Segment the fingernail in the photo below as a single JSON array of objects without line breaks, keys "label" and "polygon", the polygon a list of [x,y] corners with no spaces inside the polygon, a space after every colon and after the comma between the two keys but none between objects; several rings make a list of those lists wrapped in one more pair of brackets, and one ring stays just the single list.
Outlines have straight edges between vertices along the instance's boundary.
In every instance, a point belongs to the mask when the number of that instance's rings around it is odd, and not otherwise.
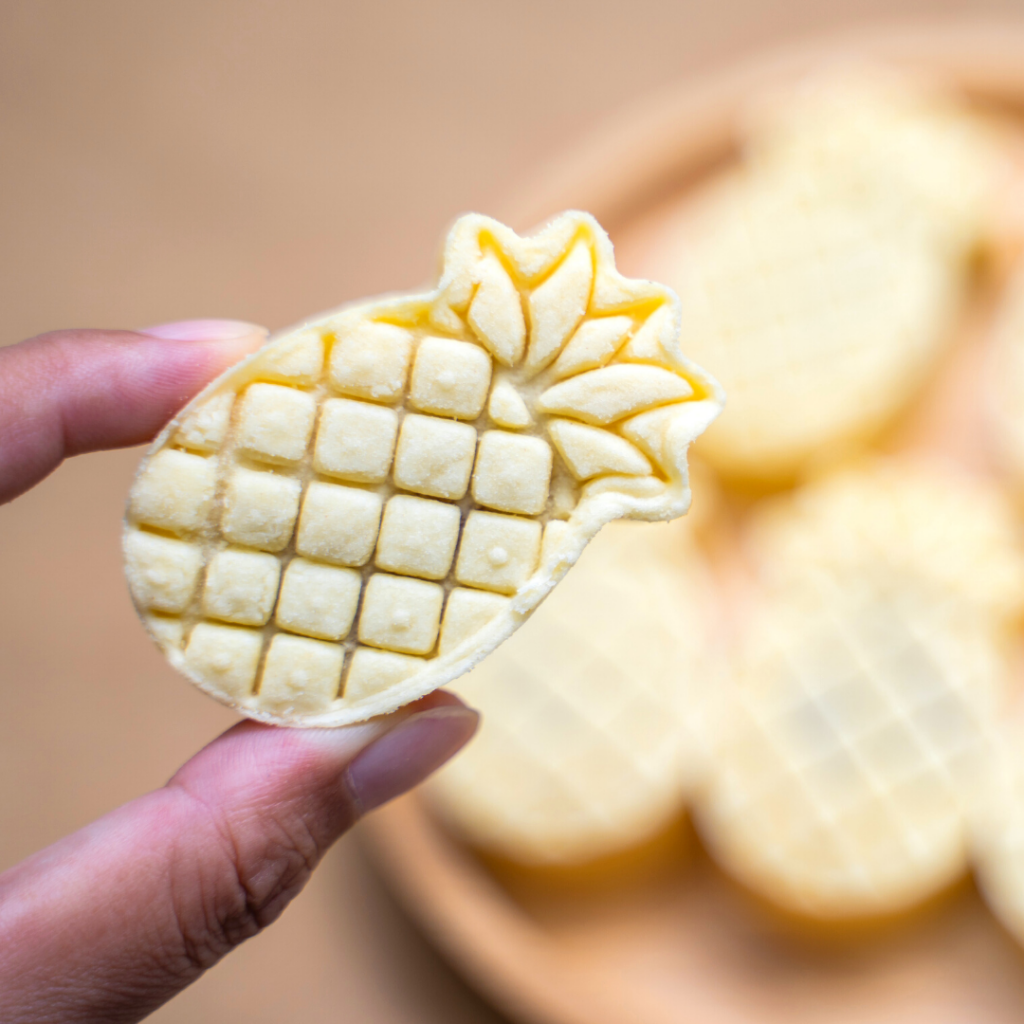
[{"label": "fingernail", "polygon": [[254,334],[267,334],[266,329],[258,325],[236,320],[207,319],[174,322],[147,327],[140,330],[141,333],[167,340],[194,341],[223,341],[236,340]]},{"label": "fingernail", "polygon": [[479,718],[476,712],[461,706],[436,708],[412,716],[392,729],[359,753],[344,773],[345,783],[360,814],[364,814],[412,788],[444,763],[462,747],[475,732]]}]

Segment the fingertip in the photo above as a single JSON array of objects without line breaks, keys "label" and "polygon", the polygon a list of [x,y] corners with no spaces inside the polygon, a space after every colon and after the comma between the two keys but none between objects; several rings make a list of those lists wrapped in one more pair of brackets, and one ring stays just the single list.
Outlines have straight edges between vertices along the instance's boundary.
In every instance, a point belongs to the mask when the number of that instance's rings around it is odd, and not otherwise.
[{"label": "fingertip", "polygon": [[265,340],[269,332],[262,326],[243,321],[228,319],[197,319],[171,322],[142,328],[137,333],[166,340],[179,341],[233,341],[245,338],[258,337]]},{"label": "fingertip", "polygon": [[409,713],[428,710],[439,707],[453,707],[464,708],[468,707],[461,698],[446,690],[440,689],[430,693],[416,701],[405,706],[402,711]]},{"label": "fingertip", "polygon": [[265,779],[279,773],[310,777],[310,757],[329,771],[332,764],[338,775],[362,751],[405,723],[425,713],[447,711],[462,712],[472,716],[475,723],[477,716],[455,694],[442,690],[437,690],[391,713],[353,724],[334,728],[294,728],[277,726],[246,720],[236,723],[180,769],[175,777],[199,775],[205,777],[213,770],[216,775],[230,765],[232,772],[255,770]]},{"label": "fingertip", "polygon": [[268,765],[276,765],[276,790],[306,789],[316,780],[329,785],[331,778],[339,780],[356,818],[414,787],[458,752],[476,731],[481,716],[450,692],[436,691],[392,714],[333,729],[289,729],[247,722],[237,725],[181,770],[177,776],[195,785],[195,774],[205,777],[210,758],[225,759],[232,764],[231,774],[249,775],[258,764],[263,779],[268,776]]},{"label": "fingertip", "polygon": [[174,322],[146,327],[134,333],[141,339],[166,343],[165,350],[170,361],[201,369],[201,378],[203,382],[215,377],[261,348],[269,337],[269,330],[262,326],[239,320],[198,319]]},{"label": "fingertip", "polygon": [[233,757],[240,756],[235,744],[240,744],[249,749],[252,757],[263,764],[283,760],[294,761],[297,752],[302,763],[304,751],[314,751],[316,760],[326,760],[335,764],[339,772],[362,751],[408,721],[425,713],[447,710],[466,713],[477,718],[477,712],[470,710],[455,694],[442,690],[437,690],[391,713],[349,725],[331,728],[294,728],[269,725],[247,720],[236,724],[211,745],[217,753]]},{"label": "fingertip", "polygon": [[444,764],[470,740],[479,725],[479,714],[455,699],[455,703],[444,703],[413,714],[359,752],[344,772],[344,781],[356,813],[360,816],[411,789]]},{"label": "fingertip", "polygon": [[146,332],[85,330],[57,331],[0,350],[0,503],[14,497],[46,476],[67,456],[104,448],[115,448],[147,441],[207,383],[260,348],[267,340],[267,329],[238,321],[203,320],[156,326]]}]

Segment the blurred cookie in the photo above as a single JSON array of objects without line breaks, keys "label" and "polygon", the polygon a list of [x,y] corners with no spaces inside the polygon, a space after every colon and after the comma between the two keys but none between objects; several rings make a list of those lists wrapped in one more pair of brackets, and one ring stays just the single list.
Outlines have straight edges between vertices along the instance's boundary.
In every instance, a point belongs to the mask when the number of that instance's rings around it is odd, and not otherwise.
[{"label": "blurred cookie", "polygon": [[699,453],[729,477],[765,481],[793,478],[809,465],[827,461],[875,436],[913,396],[951,338],[969,285],[972,254],[993,229],[995,199],[1009,171],[995,136],[956,99],[903,81],[865,76],[814,79],[763,104],[749,125],[741,165],[690,201],[680,217],[663,228],[643,261],[648,272],[656,271],[681,295],[683,348],[720,378],[729,396],[727,411],[701,441]]},{"label": "blurred cookie", "polygon": [[1005,126],[976,109],[948,85],[923,75],[879,66],[852,67],[813,73],[794,84],[764,96],[750,108],[745,128],[745,150],[752,163],[822,169],[838,187],[857,192],[870,182],[884,182],[890,195],[906,205],[904,216],[919,216],[921,228],[956,255],[999,238],[1008,230],[1017,230],[1005,221],[1007,190],[1013,187],[1018,172],[1011,149],[1015,144]]},{"label": "blurred cookie", "polygon": [[773,588],[795,585],[808,577],[874,565],[921,580],[922,584],[959,595],[961,601],[1003,628],[1024,612],[1024,531],[1015,510],[1001,487],[937,461],[909,457],[875,458],[831,473],[784,496],[762,502],[748,529],[747,549],[762,578]]},{"label": "blurred cookie", "polygon": [[1018,710],[1017,714],[1002,718],[997,739],[993,744],[986,784],[975,803],[972,816],[972,852],[978,886],[990,909],[1016,939],[1024,946],[1024,748],[1024,721]]},{"label": "blurred cookie", "polygon": [[[984,537],[995,498],[979,484],[936,470],[896,464],[836,477],[771,510],[756,531],[755,547],[763,572],[761,599],[739,652],[727,710],[705,786],[697,797],[696,819],[712,853],[727,870],[758,894],[787,910],[818,919],[866,918],[898,913],[933,895],[963,875],[967,867],[968,811],[982,783],[993,723],[1006,698],[1008,679],[1005,640],[1009,616],[1020,611],[1022,561],[1012,536]],[[959,527],[974,523],[959,551]],[[985,593],[985,580],[995,581],[992,594]]]},{"label": "blurred cookie", "polygon": [[709,654],[714,594],[684,522],[635,528],[632,524],[609,524],[591,543],[572,572],[514,637],[452,688],[483,713],[481,729],[469,746],[425,785],[429,800],[450,827],[475,846],[525,864],[572,864],[592,860],[642,843],[676,816],[699,769],[699,737],[685,731],[695,723],[701,691],[716,686]]}]

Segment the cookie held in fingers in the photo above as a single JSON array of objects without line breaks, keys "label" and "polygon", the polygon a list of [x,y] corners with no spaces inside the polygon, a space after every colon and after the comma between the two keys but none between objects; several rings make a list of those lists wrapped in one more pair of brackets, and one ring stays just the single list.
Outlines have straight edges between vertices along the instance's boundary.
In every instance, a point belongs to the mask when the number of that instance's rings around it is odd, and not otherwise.
[{"label": "cookie held in fingers", "polygon": [[[686,449],[721,410],[719,385],[678,351],[679,302],[665,286],[623,278],[615,269],[610,241],[590,215],[567,212],[525,239],[492,219],[470,214],[456,222],[447,239],[438,284],[428,293],[371,300],[309,321],[281,334],[207,388],[159,436],[141,466],[129,497],[124,543],[129,588],[149,630],[173,664],[206,692],[254,719],[280,724],[334,726],[389,712],[464,673],[518,627],[571,566],[602,525],[618,518],[665,520],[684,514],[690,502]],[[455,646],[439,645],[439,636],[470,617]]]}]

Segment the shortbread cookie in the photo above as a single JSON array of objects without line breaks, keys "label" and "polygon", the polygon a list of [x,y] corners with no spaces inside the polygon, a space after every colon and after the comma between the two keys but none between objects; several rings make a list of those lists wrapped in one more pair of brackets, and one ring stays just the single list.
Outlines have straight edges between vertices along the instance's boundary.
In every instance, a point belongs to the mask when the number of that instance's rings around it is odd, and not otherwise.
[{"label": "shortbread cookie", "polygon": [[884,89],[869,80],[808,85],[790,106],[781,98],[758,123],[739,166],[689,203],[649,246],[645,264],[678,291],[682,305],[682,348],[721,378],[729,395],[728,411],[701,442],[701,454],[729,476],[767,481],[792,478],[806,467],[873,437],[913,396],[953,335],[970,277],[970,256],[988,230],[1005,166],[990,135],[953,100],[890,83]]},{"label": "shortbread cookie", "polygon": [[951,91],[949,85],[926,76],[876,65],[810,75],[756,102],[747,120],[745,148],[751,162],[823,169],[837,185],[855,192],[871,181],[885,182],[890,197],[905,205],[904,217],[919,216],[920,228],[957,252],[1002,238],[1005,232],[1018,229],[1005,223],[1016,172],[1010,139],[1004,127]]},{"label": "shortbread cookie", "polygon": [[678,301],[668,288],[618,275],[608,237],[588,214],[567,213],[527,239],[478,214],[460,218],[447,239],[440,279],[432,293],[372,301],[317,318],[285,332],[201,393],[160,435],[139,470],[130,497],[124,537],[128,579],[138,609],[172,664],[210,695],[254,718],[281,724],[334,726],[387,712],[463,674],[523,622],[605,522],[618,518],[672,519],[689,506],[686,448],[721,409],[720,387],[678,352]]},{"label": "shortbread cookie", "polygon": [[455,690],[484,715],[474,741],[427,783],[425,793],[452,830],[475,846],[525,864],[569,864],[587,861],[643,842],[678,813],[699,766],[694,742],[687,740],[685,717],[706,687],[711,687],[709,656],[713,592],[684,520],[665,526],[609,525],[593,540],[570,575],[546,601],[542,611],[476,669],[453,685]]},{"label": "shortbread cookie", "polygon": [[841,575],[828,596],[814,590],[772,595],[746,643],[726,726],[695,807],[698,826],[716,860],[752,890],[785,909],[819,919],[870,917],[897,913],[938,892],[962,876],[967,867],[967,815],[987,756],[987,734],[1006,669],[993,633],[963,613],[960,602],[899,577],[867,568],[861,579]]},{"label": "shortbread cookie", "polygon": [[966,872],[968,811],[981,780],[993,722],[1007,695],[1006,631],[1010,618],[1021,610],[1022,560],[1011,533],[986,535],[996,500],[980,486],[957,476],[901,463],[836,478],[772,511],[755,544],[765,584],[754,620],[742,643],[726,722],[696,811],[700,827],[717,859],[750,888],[784,908],[818,918],[868,917],[899,912],[941,890]]},{"label": "shortbread cookie", "polygon": [[1001,488],[953,467],[921,458],[897,457],[874,459],[834,472],[783,497],[762,503],[748,530],[747,548],[767,584],[779,590],[817,574],[830,581],[836,571],[857,570],[869,561],[896,572],[921,579],[926,586],[956,593],[973,612],[986,616],[996,627],[1007,628],[1024,612],[1024,556],[1020,518]]},{"label": "shortbread cookie", "polygon": [[1018,942],[1024,945],[1024,720],[1018,707],[1015,714],[1003,718],[991,752],[985,786],[976,800],[971,820],[972,853],[978,886],[988,906]]}]

